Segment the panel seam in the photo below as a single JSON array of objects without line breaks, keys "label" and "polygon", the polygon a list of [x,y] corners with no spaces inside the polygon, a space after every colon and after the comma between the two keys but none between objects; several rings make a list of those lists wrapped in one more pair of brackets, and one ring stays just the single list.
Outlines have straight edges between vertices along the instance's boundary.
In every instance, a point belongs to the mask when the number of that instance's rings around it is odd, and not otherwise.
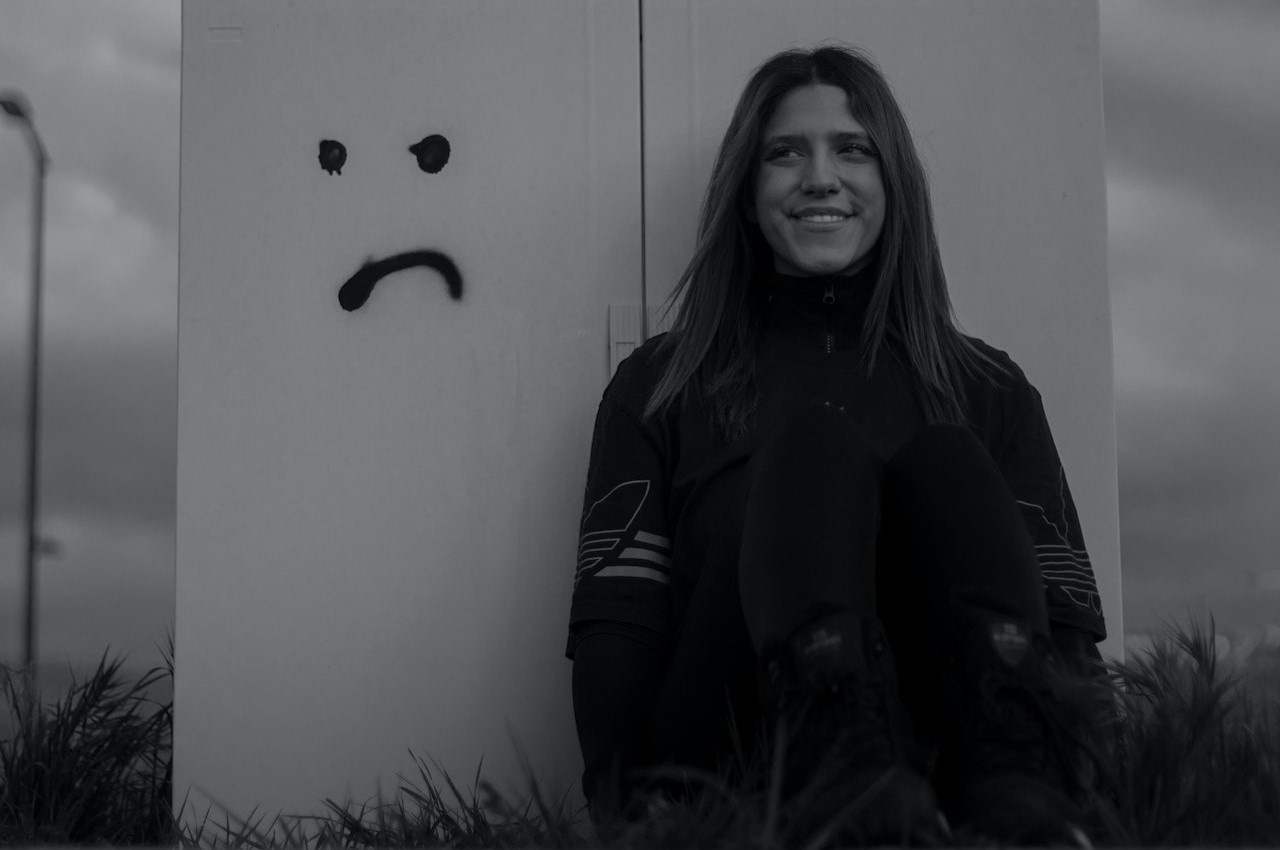
[{"label": "panel seam", "polygon": [[647,247],[647,221],[646,198],[647,192],[645,155],[646,147],[645,118],[644,33],[644,0],[636,0],[638,17],[638,51],[640,162],[640,227],[641,249],[640,261],[641,281],[641,330],[642,340],[648,340],[650,333],[648,306]]}]

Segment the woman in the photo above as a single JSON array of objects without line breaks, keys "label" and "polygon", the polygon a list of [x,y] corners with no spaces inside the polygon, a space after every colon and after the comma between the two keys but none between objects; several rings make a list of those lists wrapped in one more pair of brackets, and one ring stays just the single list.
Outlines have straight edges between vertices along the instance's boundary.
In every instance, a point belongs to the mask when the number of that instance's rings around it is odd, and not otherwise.
[{"label": "woman", "polygon": [[934,233],[927,182],[905,120],[883,76],[866,56],[841,47],[776,54],[751,76],[724,135],[703,206],[695,252],[671,299],[685,295],[672,330],[650,340],[618,367],[598,410],[588,473],[568,643],[586,794],[598,826],[618,812],[636,813],[647,798],[641,768],[663,765],[722,771],[735,763],[735,742],[755,742],[749,757],[784,736],[783,793],[799,829],[835,822],[848,840],[936,843],[946,840],[948,822],[969,837],[1087,845],[1072,794],[1078,791],[1071,723],[1054,708],[1055,670],[1095,664],[1106,627],[1073,504],[1038,394],[1008,355],[956,330]]}]

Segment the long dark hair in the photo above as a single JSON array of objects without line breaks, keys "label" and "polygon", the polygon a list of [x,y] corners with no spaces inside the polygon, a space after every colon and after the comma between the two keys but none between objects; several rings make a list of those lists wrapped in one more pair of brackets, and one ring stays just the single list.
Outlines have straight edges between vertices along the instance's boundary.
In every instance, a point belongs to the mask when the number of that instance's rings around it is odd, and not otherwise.
[{"label": "long dark hair", "polygon": [[765,294],[773,267],[773,253],[760,230],[745,214],[754,202],[754,186],[764,130],[782,99],[795,88],[826,83],[847,92],[852,116],[867,131],[878,153],[886,198],[885,220],[873,257],[878,268],[859,350],[859,361],[870,374],[885,349],[902,361],[914,379],[915,391],[928,422],[966,423],[962,375],[984,374],[984,367],[1003,369],[958,331],[936,240],[927,178],[904,117],[884,76],[868,56],[845,46],[824,46],[811,50],[791,49],[771,57],[753,73],[737,104],[722,141],[702,205],[694,254],[666,303],[667,314],[683,292],[685,296],[670,332],[658,343],[657,352],[672,354],[645,407],[644,418],[660,412],[677,399],[699,398],[707,404],[715,427],[725,440],[745,434],[761,398],[754,380],[755,354]]}]

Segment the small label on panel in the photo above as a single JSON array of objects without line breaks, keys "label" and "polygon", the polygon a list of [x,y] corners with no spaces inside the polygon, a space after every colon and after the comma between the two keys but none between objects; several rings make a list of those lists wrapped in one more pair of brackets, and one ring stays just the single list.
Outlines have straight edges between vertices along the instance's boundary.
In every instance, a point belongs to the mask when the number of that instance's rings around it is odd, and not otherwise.
[{"label": "small label on panel", "polygon": [[213,26],[207,28],[207,40],[212,42],[217,41],[224,41],[237,42],[242,40],[243,36],[243,28],[239,26]]},{"label": "small label on panel", "polygon": [[642,342],[641,309],[638,305],[626,305],[610,304],[609,309],[609,322],[610,328],[609,341],[610,363],[610,377],[614,374],[619,364]]}]

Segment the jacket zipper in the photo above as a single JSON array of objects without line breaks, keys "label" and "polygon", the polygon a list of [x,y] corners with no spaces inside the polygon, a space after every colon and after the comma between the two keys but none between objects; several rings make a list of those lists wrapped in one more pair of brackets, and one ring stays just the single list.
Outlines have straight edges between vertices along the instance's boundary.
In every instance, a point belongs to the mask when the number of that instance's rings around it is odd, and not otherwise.
[{"label": "jacket zipper", "polygon": [[827,282],[822,301],[827,306],[826,313],[826,329],[825,350],[828,355],[833,354],[834,348],[834,329],[833,324],[835,299],[834,286],[833,282]]}]

